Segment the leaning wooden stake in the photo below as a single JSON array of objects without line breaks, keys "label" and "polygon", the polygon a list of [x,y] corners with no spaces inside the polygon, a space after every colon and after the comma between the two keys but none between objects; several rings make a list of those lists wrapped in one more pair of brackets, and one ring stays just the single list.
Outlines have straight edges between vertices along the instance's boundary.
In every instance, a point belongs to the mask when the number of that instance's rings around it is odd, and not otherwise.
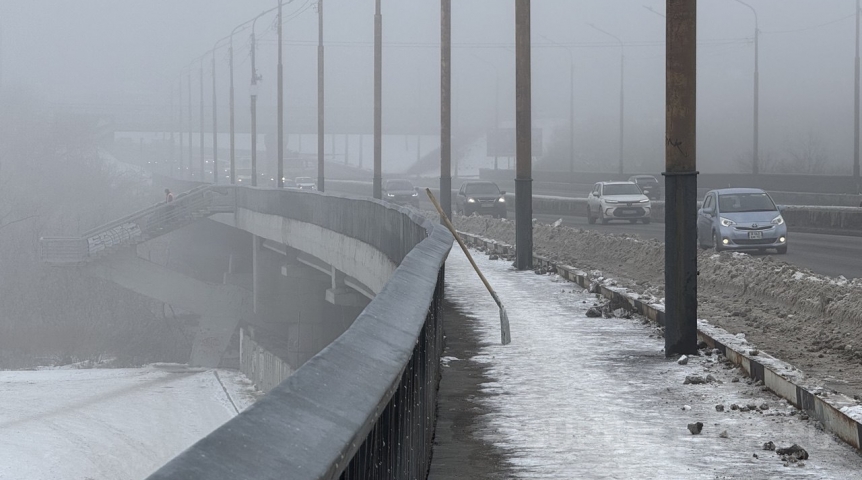
[{"label": "leaning wooden stake", "polygon": [[501,344],[506,345],[511,342],[510,327],[506,309],[485,277],[481,272],[472,257],[470,253],[447,216],[443,211],[437,200],[429,188],[426,188],[426,192],[430,200],[438,212],[442,222],[450,231],[458,243],[481,280],[498,306],[500,313],[501,337]]}]

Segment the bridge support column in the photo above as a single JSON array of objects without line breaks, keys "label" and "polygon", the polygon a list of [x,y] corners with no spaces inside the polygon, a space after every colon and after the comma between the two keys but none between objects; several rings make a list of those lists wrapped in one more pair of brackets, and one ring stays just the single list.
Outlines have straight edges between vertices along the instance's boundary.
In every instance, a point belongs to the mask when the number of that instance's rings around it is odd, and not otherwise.
[{"label": "bridge support column", "polygon": [[368,299],[345,285],[345,281],[346,275],[342,272],[338,271],[335,267],[331,267],[331,288],[327,289],[325,294],[325,298],[327,302],[337,306],[348,307],[363,307],[368,303]]}]

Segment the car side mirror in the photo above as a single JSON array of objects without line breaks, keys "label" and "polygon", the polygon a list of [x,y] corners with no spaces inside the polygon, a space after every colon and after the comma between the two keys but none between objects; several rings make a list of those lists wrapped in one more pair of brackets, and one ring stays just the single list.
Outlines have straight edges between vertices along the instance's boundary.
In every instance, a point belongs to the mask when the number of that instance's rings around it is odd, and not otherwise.
[{"label": "car side mirror", "polygon": [[500,191],[500,195],[506,195],[506,191]]},{"label": "car side mirror", "polygon": [[784,205],[777,205],[777,208],[780,213],[783,213],[786,208],[786,206]]}]

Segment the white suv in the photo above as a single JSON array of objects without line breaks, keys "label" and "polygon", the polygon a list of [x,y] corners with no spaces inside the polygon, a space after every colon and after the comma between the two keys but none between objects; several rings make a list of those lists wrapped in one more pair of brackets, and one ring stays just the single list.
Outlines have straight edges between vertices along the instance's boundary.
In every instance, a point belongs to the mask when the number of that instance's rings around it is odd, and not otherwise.
[{"label": "white suv", "polygon": [[610,220],[627,220],[633,224],[640,220],[645,224],[651,223],[651,204],[649,199],[634,182],[597,182],[587,199],[588,206],[588,223],[594,224],[598,218],[603,224],[607,224]]}]

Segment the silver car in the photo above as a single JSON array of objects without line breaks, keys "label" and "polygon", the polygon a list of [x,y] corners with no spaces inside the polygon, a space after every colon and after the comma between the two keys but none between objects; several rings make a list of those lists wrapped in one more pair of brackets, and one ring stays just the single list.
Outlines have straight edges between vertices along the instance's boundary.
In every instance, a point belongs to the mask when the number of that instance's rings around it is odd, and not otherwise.
[{"label": "silver car", "polygon": [[704,198],[702,207],[698,212],[697,228],[698,244],[704,249],[712,247],[717,251],[728,250],[756,250],[763,251],[774,247],[780,255],[787,253],[787,226],[780,211],[766,191],[760,189],[748,188],[730,188],[709,191]]}]

